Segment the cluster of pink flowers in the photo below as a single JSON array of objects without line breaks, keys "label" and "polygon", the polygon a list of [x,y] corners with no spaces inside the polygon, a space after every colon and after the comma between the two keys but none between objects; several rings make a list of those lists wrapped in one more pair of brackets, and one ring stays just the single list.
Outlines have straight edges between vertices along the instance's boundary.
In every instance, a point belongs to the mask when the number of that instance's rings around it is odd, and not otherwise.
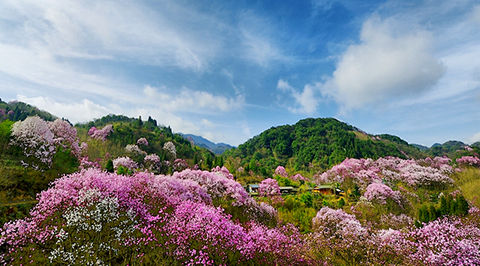
[{"label": "cluster of pink flowers", "polygon": [[174,172],[173,177],[180,179],[185,179],[192,180],[196,182],[207,189],[212,198],[222,199],[223,198],[234,200],[233,205],[239,206],[244,205],[249,203],[250,197],[244,188],[237,182],[221,174],[217,174],[217,172],[212,172],[197,170],[187,169],[181,172]]},{"label": "cluster of pink flowers", "polygon": [[156,165],[160,164],[160,157],[156,154],[150,154],[146,156],[145,155],[144,162],[148,164]]},{"label": "cluster of pink flowers", "polygon": [[464,156],[455,160],[459,164],[474,166],[480,166],[480,159],[478,157],[472,156]]},{"label": "cluster of pink flowers", "polygon": [[89,134],[92,138],[102,140],[104,141],[113,131],[113,125],[109,124],[100,129],[95,128],[97,127],[91,127],[88,132],[88,136]]},{"label": "cluster of pink flowers", "polygon": [[292,180],[297,181],[307,181],[307,179],[303,176],[300,174],[298,173],[294,175],[291,177]]},{"label": "cluster of pink flowers", "polygon": [[[183,264],[240,264],[249,263],[260,264],[305,265],[307,262],[300,251],[304,244],[301,236],[295,228],[289,227],[269,228],[254,221],[243,224],[237,223],[221,208],[213,206],[205,179],[192,177],[205,182],[206,186],[202,185],[191,179],[192,175],[202,175],[208,178],[221,178],[214,173],[187,170],[174,176],[159,176],[148,173],[138,173],[131,177],[108,173],[95,169],[88,169],[56,180],[51,188],[38,195],[38,203],[31,212],[28,218],[5,224],[0,235],[0,245],[8,251],[0,257],[0,263],[11,264],[38,263],[80,263],[87,264],[114,261],[128,263],[124,260],[126,255],[136,263],[144,263],[143,258],[171,260]],[[29,255],[40,261],[30,261]],[[161,263],[164,261],[149,261],[153,263]],[[97,254],[93,258],[87,254]],[[223,176],[224,180],[234,181]]]},{"label": "cluster of pink flowers", "polygon": [[[21,147],[24,153],[28,157],[32,157],[38,159],[40,163],[49,166],[56,151],[56,146],[62,146],[63,148],[70,149],[73,154],[77,157],[79,157],[81,152],[78,141],[77,132],[75,128],[66,121],[58,119],[53,122],[48,122],[36,116],[26,118],[24,121],[18,121],[13,125],[11,134],[12,138],[11,144]],[[33,162],[31,166],[38,167],[37,163]]]},{"label": "cluster of pink flowers", "polygon": [[275,170],[275,174],[279,176],[286,177],[288,177],[288,173],[287,173],[285,168],[282,166],[277,166],[277,168]]},{"label": "cluster of pink flowers", "polygon": [[138,166],[138,164],[130,158],[126,156],[124,157],[119,157],[113,160],[113,163],[114,169],[118,169],[119,166],[122,166],[128,169],[132,170],[137,168]]},{"label": "cluster of pink flowers", "polygon": [[259,185],[258,191],[260,196],[268,196],[268,197],[280,195],[280,189],[277,180],[270,178],[263,180]]},{"label": "cluster of pink flowers", "polygon": [[431,160],[435,166],[423,166],[419,163],[425,163],[425,161],[406,160],[392,157],[384,157],[375,161],[371,159],[346,159],[341,163],[333,167],[329,170],[316,177],[317,182],[322,183],[332,183],[330,182],[342,183],[347,179],[351,179],[362,188],[366,188],[370,184],[375,182],[380,183],[384,180],[388,182],[404,182],[409,185],[415,187],[422,186],[447,185],[454,182],[448,175],[452,172],[452,168],[448,165],[449,161],[441,157],[437,157]]},{"label": "cluster of pink flowers", "polygon": [[210,171],[220,174],[229,179],[230,179],[234,180],[235,178],[234,177],[225,166],[219,167],[221,166],[217,166]]},{"label": "cluster of pink flowers", "polygon": [[139,145],[148,146],[149,144],[147,139],[142,137],[143,138],[139,138],[137,141],[137,145]]},{"label": "cluster of pink flowers", "polygon": [[400,192],[398,191],[394,191],[388,186],[381,183],[371,183],[366,189],[364,196],[367,200],[381,204],[386,204],[388,198],[392,200],[400,205],[402,204],[402,196]]},{"label": "cluster of pink flowers", "polygon": [[92,168],[101,169],[101,166],[99,162],[93,162],[89,160],[88,156],[85,156],[80,158],[80,164],[79,169],[85,169]]},{"label": "cluster of pink flowers", "polygon": [[464,223],[458,219],[443,218],[429,223],[420,228],[405,232],[393,230],[390,232],[389,237],[383,240],[383,245],[389,246],[399,255],[403,255],[406,261],[408,261],[412,264],[445,265],[476,265],[480,264],[480,228]]},{"label": "cluster of pink flowers", "polygon": [[60,119],[56,119],[56,120],[48,124],[50,128],[55,137],[55,142],[59,144],[65,148],[70,148],[73,154],[78,157],[80,156],[81,150],[79,145],[79,141],[77,135],[77,131],[71,124],[64,120]]},{"label": "cluster of pink flowers", "polygon": [[173,166],[174,171],[182,171],[189,167],[188,166],[187,162],[184,159],[178,158],[176,159],[175,159],[172,166]]}]

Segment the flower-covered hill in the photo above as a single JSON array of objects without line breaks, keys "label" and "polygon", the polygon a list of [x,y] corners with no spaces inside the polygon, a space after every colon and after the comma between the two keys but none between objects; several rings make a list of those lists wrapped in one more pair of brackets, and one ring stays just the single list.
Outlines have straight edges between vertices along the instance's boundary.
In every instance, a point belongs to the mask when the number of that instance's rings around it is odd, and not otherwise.
[{"label": "flower-covered hill", "polygon": [[[123,162],[132,161],[131,165],[123,165],[126,171],[134,171],[138,168],[148,168],[153,172],[165,174],[191,167],[201,169],[209,169],[222,164],[222,160],[206,149],[194,146],[179,135],[173,133],[169,127],[159,126],[156,121],[150,118],[146,121],[120,116],[107,116],[89,123],[74,126],[67,121],[60,119],[49,121],[37,116],[31,116],[15,122],[8,119],[18,118],[15,114],[20,114],[17,107],[16,112],[7,112],[0,124],[0,223],[25,215],[35,202],[35,195],[46,188],[49,183],[65,174],[73,173],[80,169],[95,166],[114,171]],[[18,106],[25,106],[18,103],[14,103]]]},{"label": "flower-covered hill", "polygon": [[27,218],[6,224],[0,232],[0,263],[15,264],[97,264],[214,265],[226,264],[287,265],[303,265],[309,262],[300,250],[306,245],[296,229],[290,226],[277,226],[277,213],[270,205],[259,204],[247,194],[241,185],[231,179],[231,175],[224,169],[216,168],[212,172],[197,170],[185,170],[172,175],[156,175],[146,172],[139,172],[132,175],[121,175],[103,172],[97,169],[83,170],[56,180],[51,188],[38,195],[38,203]]}]

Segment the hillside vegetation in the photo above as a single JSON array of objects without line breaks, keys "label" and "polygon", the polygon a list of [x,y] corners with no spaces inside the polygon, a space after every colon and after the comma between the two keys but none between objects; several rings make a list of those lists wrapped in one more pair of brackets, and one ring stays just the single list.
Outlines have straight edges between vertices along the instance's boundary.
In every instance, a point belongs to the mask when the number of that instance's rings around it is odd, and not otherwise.
[{"label": "hillside vegetation", "polygon": [[242,167],[245,171],[270,176],[277,165],[282,165],[295,170],[307,170],[313,172],[326,169],[342,161],[346,158],[377,158],[385,156],[395,156],[401,158],[418,158],[426,156],[417,148],[410,145],[398,137],[385,134],[376,136],[367,134],[352,126],[332,118],[310,118],[301,120],[295,124],[273,127],[252,138],[237,148],[226,151],[225,155],[226,159],[240,158],[242,160],[235,166]]}]

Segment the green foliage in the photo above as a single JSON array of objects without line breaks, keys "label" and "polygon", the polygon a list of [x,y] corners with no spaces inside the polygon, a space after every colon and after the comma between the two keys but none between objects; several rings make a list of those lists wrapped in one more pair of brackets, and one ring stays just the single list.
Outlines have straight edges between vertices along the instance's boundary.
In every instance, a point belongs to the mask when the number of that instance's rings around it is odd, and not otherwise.
[{"label": "green foliage", "polygon": [[288,125],[270,128],[236,148],[228,150],[224,154],[226,158],[241,158],[241,166],[255,174],[260,174],[266,177],[271,176],[275,168],[279,165],[283,165],[296,171],[305,170],[316,172],[326,169],[342,161],[346,158],[376,158],[384,156],[393,156],[405,158],[405,154],[414,157],[419,157],[423,155],[417,148],[409,145],[398,137],[389,135],[370,136],[347,124],[332,118],[323,118],[316,119],[311,118],[302,120],[293,125]]},{"label": "green foliage", "polygon": [[108,160],[105,168],[107,172],[113,173],[114,171],[113,161],[111,159],[109,160]]},{"label": "green foliage", "polygon": [[418,210],[418,221],[424,223],[434,220],[442,216],[454,215],[459,216],[464,216],[468,214],[469,208],[469,204],[465,199],[463,195],[459,194],[454,198],[450,193],[447,197],[443,196],[440,199],[440,207],[436,204],[423,204]]},{"label": "green foliage", "polygon": [[6,113],[13,110],[13,114],[9,115],[4,118],[0,117],[0,121],[3,119],[8,119],[12,121],[20,121],[30,116],[38,116],[47,121],[52,121],[57,118],[55,116],[45,111],[43,111],[31,105],[21,102],[16,101],[12,101],[8,103],[6,103],[0,100],[0,108],[5,110]]}]

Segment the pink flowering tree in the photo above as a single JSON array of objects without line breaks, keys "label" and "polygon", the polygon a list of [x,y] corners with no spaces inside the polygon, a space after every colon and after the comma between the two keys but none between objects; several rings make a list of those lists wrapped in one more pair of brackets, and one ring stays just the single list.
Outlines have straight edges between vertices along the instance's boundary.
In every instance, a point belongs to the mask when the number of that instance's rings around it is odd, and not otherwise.
[{"label": "pink flowering tree", "polygon": [[287,179],[288,175],[288,174],[283,166],[277,166],[277,168],[275,170],[275,174],[282,177],[286,177]]},{"label": "pink flowering tree", "polygon": [[138,166],[138,165],[135,161],[130,158],[125,156],[126,157],[120,157],[113,160],[113,165],[114,169],[121,172],[122,173],[124,173],[126,170],[131,172],[131,171],[135,170]]},{"label": "pink flowering tree", "polygon": [[54,141],[58,144],[65,148],[69,148],[72,152],[77,158],[80,157],[81,149],[79,145],[79,141],[77,135],[77,131],[71,124],[64,120],[60,119],[57,119],[49,124],[49,127],[55,137]]},{"label": "pink flowering tree", "polygon": [[149,144],[147,139],[145,138],[139,138],[137,141],[137,145],[144,146],[148,146]]},{"label": "pink flowering tree", "polygon": [[456,159],[456,162],[460,165],[478,166],[480,166],[480,160],[478,157],[472,156],[463,156],[460,158]]},{"label": "pink flowering tree", "polygon": [[364,197],[368,200],[372,202],[385,205],[386,203],[387,205],[387,200],[392,201],[396,203],[401,206],[402,206],[402,197],[401,193],[397,191],[393,191],[390,187],[384,184],[380,183],[371,183],[367,188],[365,194],[364,192]]},{"label": "pink flowering tree", "polygon": [[167,151],[173,158],[176,158],[176,149],[174,143],[173,143],[170,141],[169,141],[164,144],[163,149]]},{"label": "pink flowering tree", "polygon": [[259,187],[258,191],[260,196],[271,197],[280,195],[280,189],[277,180],[270,178],[263,180],[259,185]]},{"label": "pink flowering tree", "polygon": [[113,125],[109,124],[100,129],[95,128],[97,127],[93,127],[89,129],[88,133],[92,138],[100,140],[105,141],[108,136],[113,132]]},{"label": "pink flowering tree", "polygon": [[30,158],[29,162],[23,162],[27,165],[37,168],[51,165],[53,156],[56,151],[56,143],[55,136],[49,127],[49,123],[37,116],[27,118],[23,121],[19,121],[13,124],[11,132],[11,144],[20,147],[26,157]]}]

